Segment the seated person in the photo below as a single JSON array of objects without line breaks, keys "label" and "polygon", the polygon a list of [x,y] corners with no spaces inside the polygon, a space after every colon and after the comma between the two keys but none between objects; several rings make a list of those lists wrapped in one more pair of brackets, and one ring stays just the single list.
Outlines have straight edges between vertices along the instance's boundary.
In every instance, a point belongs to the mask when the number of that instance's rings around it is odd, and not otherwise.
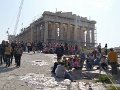
[{"label": "seated person", "polygon": [[63,62],[60,62],[58,66],[57,64],[57,67],[55,71],[55,75],[60,78],[64,78],[65,69],[64,64]]},{"label": "seated person", "polygon": [[73,69],[72,68],[73,61],[71,57],[67,58],[63,58],[63,60],[65,67],[69,70]]},{"label": "seated person", "polygon": [[72,81],[73,81],[72,76],[71,77],[70,73],[68,73],[64,66],[64,63],[62,62],[60,62],[59,66],[58,64],[56,69],[55,72],[56,77],[67,79],[71,80]]},{"label": "seated person", "polygon": [[77,56],[75,56],[73,60],[73,68],[78,69],[80,68],[80,65],[79,60]]},{"label": "seated person", "polygon": [[102,56],[100,63],[101,70],[102,69],[107,70],[108,68],[108,62],[106,58],[106,56]]},{"label": "seated person", "polygon": [[86,63],[86,68],[87,70],[91,70],[93,68],[92,61],[91,57],[88,55],[87,54]]},{"label": "seated person", "polygon": [[61,61],[61,58],[60,58],[56,61],[58,62],[55,62],[51,72],[54,74],[55,74],[55,70],[57,67],[57,65],[59,65]]},{"label": "seated person", "polygon": [[55,71],[57,67],[58,64],[59,66],[59,62],[55,62],[51,72],[54,74],[55,74]]}]

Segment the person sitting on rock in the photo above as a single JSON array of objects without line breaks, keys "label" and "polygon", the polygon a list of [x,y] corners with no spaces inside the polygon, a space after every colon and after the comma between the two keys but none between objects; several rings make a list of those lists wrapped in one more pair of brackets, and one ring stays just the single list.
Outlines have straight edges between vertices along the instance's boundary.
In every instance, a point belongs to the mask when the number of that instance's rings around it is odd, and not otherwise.
[{"label": "person sitting on rock", "polygon": [[71,75],[69,75],[71,74],[66,71],[68,70],[66,70],[63,62],[60,62],[59,66],[58,64],[56,69],[55,72],[56,77],[61,78],[68,79],[72,81],[74,81]]}]

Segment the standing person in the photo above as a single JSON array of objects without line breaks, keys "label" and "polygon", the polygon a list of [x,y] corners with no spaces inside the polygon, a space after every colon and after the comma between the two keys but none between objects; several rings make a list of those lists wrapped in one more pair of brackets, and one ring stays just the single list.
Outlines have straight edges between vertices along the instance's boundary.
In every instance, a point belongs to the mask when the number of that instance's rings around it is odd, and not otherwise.
[{"label": "standing person", "polygon": [[60,46],[61,45],[57,45],[55,52],[57,55],[57,61],[61,59],[63,55],[63,51]]},{"label": "standing person", "polygon": [[12,42],[11,44],[12,50],[10,60],[11,65],[12,63],[12,62],[14,55],[14,49],[16,44],[14,43],[16,42]]},{"label": "standing person", "polygon": [[79,56],[80,56],[80,62],[81,68],[83,68],[84,62],[86,58],[86,54],[82,51]]},{"label": "standing person", "polygon": [[32,43],[32,50],[35,55],[36,46],[35,48],[35,43],[36,42]]},{"label": "standing person", "polygon": [[113,48],[111,48],[109,53],[108,54],[108,59],[112,68],[112,74],[117,74],[118,71],[117,70],[118,58],[117,52],[114,51]]},{"label": "standing person", "polygon": [[21,58],[23,51],[21,46],[19,45],[21,44],[17,44],[16,48],[15,46],[15,52],[14,50],[15,55],[16,67],[20,67],[21,59]]},{"label": "standing person", "polygon": [[107,45],[106,43],[104,49],[105,55],[107,55]]},{"label": "standing person", "polygon": [[6,63],[5,58],[5,49],[6,45],[5,47],[5,41],[3,40],[1,45],[2,45],[3,52],[2,53],[2,58],[4,62],[5,63]]},{"label": "standing person", "polygon": [[101,53],[101,43],[99,43],[99,45],[97,47],[98,52]]},{"label": "standing person", "polygon": [[78,45],[76,43],[74,49],[75,50],[74,53],[75,55],[78,54]]},{"label": "standing person", "polygon": [[5,55],[6,67],[9,67],[10,65],[10,60],[12,49],[11,45],[7,42],[6,41],[5,53]]},{"label": "standing person", "polygon": [[38,52],[42,52],[43,51],[43,47],[44,47],[42,42],[39,41],[37,44],[38,50]]},{"label": "standing person", "polygon": [[3,49],[1,43],[0,46],[0,65],[4,64],[3,63],[2,58]]},{"label": "standing person", "polygon": [[68,44],[66,42],[64,46],[65,52],[65,53],[63,54],[68,55]]},{"label": "standing person", "polygon": [[29,42],[27,43],[28,53],[31,51],[31,43]]}]

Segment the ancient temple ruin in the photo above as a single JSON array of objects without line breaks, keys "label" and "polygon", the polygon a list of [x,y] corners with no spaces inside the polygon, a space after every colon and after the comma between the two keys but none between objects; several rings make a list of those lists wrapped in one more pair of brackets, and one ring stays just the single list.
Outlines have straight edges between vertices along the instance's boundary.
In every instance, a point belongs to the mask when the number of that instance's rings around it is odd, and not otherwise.
[{"label": "ancient temple ruin", "polygon": [[61,12],[61,11],[53,13],[54,12],[45,11],[40,18],[31,23],[27,28],[24,28],[20,34],[16,36],[16,38],[18,41],[33,42],[38,42],[40,41],[46,43],[64,43],[66,42],[70,44],[78,44],[82,46],[87,46],[94,47],[96,42],[95,31],[96,31],[95,27],[96,21],[92,20],[89,20],[85,17],[77,16],[76,14],[72,14],[72,12]]}]

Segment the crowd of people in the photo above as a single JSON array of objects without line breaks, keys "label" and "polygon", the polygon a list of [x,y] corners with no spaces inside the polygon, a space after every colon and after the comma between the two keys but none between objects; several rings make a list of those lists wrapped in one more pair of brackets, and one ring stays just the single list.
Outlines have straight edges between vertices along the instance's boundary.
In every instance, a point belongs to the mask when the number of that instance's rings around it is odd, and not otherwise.
[{"label": "crowd of people", "polygon": [[[15,59],[15,63],[16,67],[20,67],[21,57],[23,52],[28,52],[28,54],[31,50],[34,53],[36,53],[36,51],[39,53],[49,53],[56,54],[57,56],[57,62],[55,62],[53,67],[52,72],[54,74],[58,77],[62,77],[68,78],[72,81],[73,81],[72,77],[69,72],[72,68],[79,70],[83,70],[82,69],[84,65],[84,63],[87,70],[92,70],[94,66],[98,65],[101,71],[101,68],[105,70],[108,70],[108,66],[110,63],[112,70],[112,74],[117,74],[118,59],[118,55],[117,54],[112,47],[111,49],[110,49],[108,54],[107,44],[104,45],[106,46],[102,49],[100,44],[96,47],[91,49],[90,51],[85,50],[81,47],[78,46],[80,45],[74,44],[75,45],[70,45],[66,43],[65,44],[59,43],[61,44],[55,43],[50,43],[46,44],[41,42],[36,43],[26,42],[19,42],[15,41],[10,43],[8,41],[4,41],[4,39],[0,45],[0,65],[5,64],[6,64],[6,67],[8,67],[14,62],[12,62],[14,57]],[[65,55],[70,57],[68,57],[66,58]]]},{"label": "crowd of people", "polygon": [[21,46],[21,43],[16,42],[12,43],[14,42],[10,43],[8,41],[4,41],[4,39],[0,45],[0,65],[5,64],[6,64],[6,67],[9,67],[13,62],[12,63],[13,59],[14,56],[15,60],[15,63],[16,67],[20,67],[21,55],[22,57],[23,50]]},{"label": "crowd of people", "polygon": [[[83,66],[84,64],[85,66],[87,71],[88,70],[93,70],[94,65],[95,66],[99,66],[97,68],[98,70],[99,68],[101,73],[101,70],[108,71],[109,70],[108,65],[112,66],[111,67],[111,71],[112,75],[117,75],[118,73],[117,66],[118,68],[118,56],[117,52],[115,52],[113,48],[110,48],[108,52],[107,45],[106,43],[105,48],[103,48],[102,50],[101,45],[100,43],[98,46],[91,50],[92,51],[87,52],[83,50],[73,48],[75,49],[73,51],[71,55],[71,51],[67,48],[66,50],[66,47],[61,45],[57,45],[55,52],[57,55],[57,62],[55,62],[53,68],[51,72],[57,77],[66,78],[66,77],[72,81],[73,81],[71,74],[68,72],[73,69],[73,68],[77,70],[82,70]],[[70,56],[63,56],[64,54]],[[64,65],[64,70],[63,68]],[[62,65],[61,63],[62,61]]]}]

